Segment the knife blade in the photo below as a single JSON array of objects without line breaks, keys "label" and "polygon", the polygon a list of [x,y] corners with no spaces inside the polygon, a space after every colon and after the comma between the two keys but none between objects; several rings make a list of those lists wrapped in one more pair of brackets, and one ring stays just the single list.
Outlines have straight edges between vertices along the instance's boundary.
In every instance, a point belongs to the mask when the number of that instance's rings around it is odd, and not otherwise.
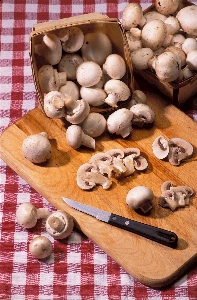
[{"label": "knife blade", "polygon": [[64,202],[65,202],[71,207],[79,211],[89,215],[97,219],[106,223],[114,226],[142,236],[146,238],[167,246],[172,248],[176,248],[178,240],[178,236],[173,232],[160,228],[143,223],[126,218],[94,207],[79,202],[65,197],[63,197]]}]

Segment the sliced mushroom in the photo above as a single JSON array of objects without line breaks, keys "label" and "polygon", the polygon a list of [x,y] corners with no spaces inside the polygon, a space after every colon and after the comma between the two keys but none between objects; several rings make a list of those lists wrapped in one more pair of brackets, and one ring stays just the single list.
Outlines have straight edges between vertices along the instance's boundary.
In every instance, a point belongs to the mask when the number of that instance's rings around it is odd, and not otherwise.
[{"label": "sliced mushroom", "polygon": [[187,141],[181,138],[173,138],[169,140],[169,157],[168,155],[169,162],[173,165],[180,165],[181,161],[185,160],[189,158],[193,155],[193,146]]},{"label": "sliced mushroom", "polygon": [[104,175],[106,175],[106,173],[108,177],[112,177],[112,175],[114,171],[114,166],[112,164],[112,156],[109,154],[104,152],[100,152],[95,154],[90,158],[89,162],[92,163],[94,163],[97,167],[100,173]]},{"label": "sliced mushroom", "polygon": [[96,185],[101,185],[103,189],[108,189],[111,187],[112,183],[112,181],[107,177],[101,174],[98,169],[96,164],[92,163],[85,163],[78,168],[77,172],[77,176],[76,181],[77,179],[77,184],[81,189],[85,190],[89,190],[93,189]]},{"label": "sliced mushroom", "polygon": [[136,170],[140,170],[141,171],[147,169],[148,165],[148,163],[146,159],[145,157],[144,159],[144,157],[140,155],[141,156],[139,156],[135,158],[134,159],[134,166]]},{"label": "sliced mushroom", "polygon": [[107,153],[112,156],[112,164],[114,167],[114,171],[116,179],[122,175],[124,175],[127,170],[127,169],[123,161],[124,155],[124,151],[120,149],[111,149],[106,152]]},{"label": "sliced mushroom", "polygon": [[130,110],[133,114],[132,124],[137,126],[140,127],[144,126],[144,124],[153,123],[155,119],[155,114],[151,108],[146,104],[140,103],[139,103],[132,106],[131,106]]},{"label": "sliced mushroom", "polygon": [[160,159],[163,159],[167,157],[169,153],[169,147],[168,140],[162,135],[161,135],[157,137],[154,141],[152,145],[152,149],[155,156]]},{"label": "sliced mushroom", "polygon": [[167,181],[163,182],[163,183],[161,187],[161,191],[162,193],[166,191],[166,190],[170,190],[172,186],[173,186],[171,181]]},{"label": "sliced mushroom", "polygon": [[129,176],[135,172],[135,170],[136,162],[134,160],[138,158],[140,155],[140,150],[137,148],[126,148],[122,151],[124,151],[124,156],[123,161],[127,169],[123,175],[125,176]]}]

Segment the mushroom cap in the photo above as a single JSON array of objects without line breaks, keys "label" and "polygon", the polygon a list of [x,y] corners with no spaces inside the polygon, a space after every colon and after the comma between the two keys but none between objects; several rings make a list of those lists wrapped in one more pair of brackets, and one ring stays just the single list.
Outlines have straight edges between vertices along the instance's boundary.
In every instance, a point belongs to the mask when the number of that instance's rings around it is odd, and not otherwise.
[{"label": "mushroom cap", "polygon": [[72,125],[68,127],[66,131],[66,139],[69,145],[74,149],[76,149],[80,147],[82,143],[82,136],[83,132],[81,127],[77,125]]},{"label": "mushroom cap", "polygon": [[71,53],[76,52],[82,47],[84,40],[84,35],[82,31],[79,27],[73,26],[74,27],[65,28],[61,29],[58,35],[59,40],[60,39],[62,43],[62,47],[65,52]]},{"label": "mushroom cap", "polygon": [[53,249],[51,241],[48,238],[44,236],[35,236],[31,242],[30,242],[29,246],[29,250],[32,255],[36,258],[39,259],[43,259],[47,257],[51,254]]},{"label": "mushroom cap", "polygon": [[94,86],[95,85],[101,80],[102,76],[102,70],[101,68],[96,62],[92,61],[86,61],[84,62],[78,66],[76,73],[76,78],[78,82],[81,86],[88,87]]},{"label": "mushroom cap", "polygon": [[85,34],[84,41],[83,45],[81,49],[82,57],[85,61],[93,61],[97,63],[98,65],[102,66],[106,59],[112,52],[112,44],[108,36],[105,34],[101,32],[91,32],[93,33],[89,33]]},{"label": "mushroom cap", "polygon": [[194,50],[190,51],[187,55],[186,62],[190,70],[197,70],[197,50]]},{"label": "mushroom cap", "polygon": [[80,95],[79,88],[73,81],[67,81],[66,84],[61,86],[59,90],[59,92],[63,93],[66,96],[71,96],[75,101],[79,99]]},{"label": "mushroom cap", "polygon": [[46,133],[38,133],[40,134],[36,134],[28,136],[23,140],[22,147],[22,152],[23,154],[27,159],[33,163],[40,163],[44,162],[50,158],[52,152],[51,145],[47,137],[46,138]]},{"label": "mushroom cap", "polygon": [[75,53],[67,53],[63,55],[58,65],[58,71],[61,72],[66,72],[68,81],[69,80],[75,80],[76,78],[76,76],[77,68],[84,62],[82,58],[79,54]]},{"label": "mushroom cap", "polygon": [[83,99],[76,101],[76,105],[74,109],[72,110],[68,109],[66,112],[65,119],[72,124],[79,124],[83,122],[85,118],[89,115],[90,111],[90,107],[88,103],[88,102]]},{"label": "mushroom cap", "polygon": [[160,81],[166,82],[170,82],[178,78],[180,73],[181,68],[180,61],[174,53],[170,52],[164,52],[157,57],[155,63],[155,71],[157,76]]},{"label": "mushroom cap", "polygon": [[62,48],[61,43],[59,39],[56,34],[50,33],[48,33],[44,35],[42,43],[42,54],[47,64],[55,65],[58,64],[62,56]]},{"label": "mushroom cap", "polygon": [[120,80],[116,79],[110,79],[105,83],[104,88],[105,92],[108,94],[116,95],[118,97],[119,101],[124,101],[128,99],[130,97],[131,93],[131,92],[127,84]]},{"label": "mushroom cap", "polygon": [[58,210],[50,214],[46,221],[46,226],[45,224],[46,230],[50,235],[56,239],[63,239],[67,237],[71,234],[72,231],[74,226],[74,222],[72,216],[69,214],[61,210]]},{"label": "mushroom cap", "polygon": [[160,20],[154,20],[147,23],[146,23],[142,30],[142,43],[144,48],[149,48],[155,51],[161,47],[167,34],[167,30],[166,26],[164,22]]},{"label": "mushroom cap", "polygon": [[89,103],[90,105],[95,106],[99,106],[103,104],[104,104],[104,100],[107,96],[105,91],[103,89],[95,87],[81,87],[80,92],[82,99],[83,99]]},{"label": "mushroom cap", "polygon": [[103,66],[103,71],[107,73],[112,79],[120,79],[125,75],[126,71],[126,64],[122,56],[121,56],[117,54],[110,54],[106,59],[106,60]]},{"label": "mushroom cap", "polygon": [[181,9],[176,16],[176,17],[180,23],[182,28],[186,33],[191,34],[197,36],[197,17],[196,19],[197,13],[197,5],[190,5]]},{"label": "mushroom cap", "polygon": [[128,193],[126,197],[126,202],[130,208],[135,210],[140,208],[144,206],[147,203],[151,202],[153,199],[154,195],[151,189],[145,186],[137,186],[133,188],[128,192]]},{"label": "mushroom cap", "polygon": [[46,115],[51,118],[61,118],[65,116],[65,111],[64,100],[65,96],[61,93],[57,91],[52,91],[44,95],[44,110]]},{"label": "mushroom cap", "polygon": [[119,134],[124,138],[128,136],[132,130],[132,126],[131,126],[133,115],[133,113],[129,110],[125,108],[122,108],[117,110],[110,115],[107,120],[107,128],[110,133],[114,133]]},{"label": "mushroom cap", "polygon": [[176,12],[179,6],[180,2],[180,0],[155,0],[155,7],[158,12],[164,15],[170,15]]},{"label": "mushroom cap", "polygon": [[133,68],[141,70],[143,69],[147,69],[148,67],[148,61],[152,58],[154,54],[153,53],[153,49],[152,51],[149,47],[147,48],[141,48],[132,52],[131,55],[131,59],[133,67]]},{"label": "mushroom cap", "polygon": [[167,34],[169,35],[173,35],[179,31],[180,29],[180,24],[177,18],[173,16],[169,16],[164,22],[167,28]]},{"label": "mushroom cap", "polygon": [[162,20],[164,23],[165,21],[167,18],[167,17],[157,11],[153,10],[154,11],[149,11],[144,13],[144,17],[146,18],[146,23],[147,23],[154,20]]},{"label": "mushroom cap", "polygon": [[182,44],[182,49],[187,55],[190,51],[194,50],[197,50],[197,40],[194,38],[186,38]]},{"label": "mushroom cap", "polygon": [[81,125],[81,127],[84,133],[92,137],[97,137],[101,135],[106,129],[106,124],[107,124],[106,120],[102,114],[93,112],[87,116]]},{"label": "mushroom cap", "polygon": [[181,49],[177,47],[173,46],[169,46],[164,50],[167,52],[171,52],[175,54],[179,60],[180,62],[181,67],[183,67],[186,63],[186,56],[185,52]]},{"label": "mushroom cap", "polygon": [[43,65],[38,71],[38,79],[41,90],[45,93],[47,93],[51,91],[57,91],[58,89],[58,88],[55,81],[54,70],[52,66],[53,65]]},{"label": "mushroom cap", "polygon": [[152,149],[155,156],[160,159],[163,159],[167,157],[169,153],[169,144],[167,139],[162,135],[159,136],[153,141],[152,145]]},{"label": "mushroom cap", "polygon": [[141,20],[143,16],[143,13],[142,8],[139,3],[129,3],[124,9],[122,15],[122,24],[125,30],[130,30],[130,28],[137,27],[140,23]]},{"label": "mushroom cap", "polygon": [[18,223],[25,228],[31,228],[35,226],[37,222],[37,210],[33,204],[28,202],[24,202],[17,208],[16,213],[16,218]]}]

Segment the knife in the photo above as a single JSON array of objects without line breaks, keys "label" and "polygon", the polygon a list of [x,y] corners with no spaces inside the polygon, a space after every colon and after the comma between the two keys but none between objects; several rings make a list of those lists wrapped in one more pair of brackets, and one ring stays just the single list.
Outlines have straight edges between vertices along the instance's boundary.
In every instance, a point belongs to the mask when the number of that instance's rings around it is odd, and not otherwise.
[{"label": "knife", "polygon": [[117,215],[85,204],[63,197],[63,200],[71,207],[81,212],[85,213],[94,217],[99,220],[122,229],[126,230],[144,237],[154,241],[172,248],[176,248],[178,240],[177,235],[173,232],[163,229],[149,225],[136,221]]}]

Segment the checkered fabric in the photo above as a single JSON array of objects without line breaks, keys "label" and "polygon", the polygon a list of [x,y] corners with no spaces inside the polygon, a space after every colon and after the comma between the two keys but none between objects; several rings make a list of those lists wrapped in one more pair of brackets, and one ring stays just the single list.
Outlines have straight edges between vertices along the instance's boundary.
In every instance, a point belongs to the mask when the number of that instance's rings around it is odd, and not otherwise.
[{"label": "checkered fabric", "polygon": [[[29,243],[35,234],[46,235],[44,222],[39,220],[35,228],[28,230],[23,229],[16,221],[16,209],[22,202],[33,202],[37,208],[46,206],[52,211],[56,209],[52,206],[2,161],[0,160],[1,175],[0,180],[0,281],[0,300],[7,300],[117,300],[152,300],[165,300],[169,299],[182,300],[197,300],[197,267],[195,266],[171,286],[161,290],[157,290],[146,287],[128,274],[97,246],[76,229],[65,241],[55,241],[50,237],[54,247],[53,255],[43,261],[39,261],[31,256],[28,250]],[[29,35],[34,24],[50,20],[63,18],[96,11],[112,17],[121,18],[122,11],[129,1],[119,0],[98,0],[94,1],[88,0],[1,0],[0,5],[1,22],[0,85],[0,106],[1,122],[0,127],[1,133],[8,126],[15,122],[38,104],[32,77],[29,56]],[[197,121],[197,100],[194,96],[194,101],[186,108],[186,112]],[[149,6],[152,2],[148,0],[142,0],[141,4],[144,9]]]}]

